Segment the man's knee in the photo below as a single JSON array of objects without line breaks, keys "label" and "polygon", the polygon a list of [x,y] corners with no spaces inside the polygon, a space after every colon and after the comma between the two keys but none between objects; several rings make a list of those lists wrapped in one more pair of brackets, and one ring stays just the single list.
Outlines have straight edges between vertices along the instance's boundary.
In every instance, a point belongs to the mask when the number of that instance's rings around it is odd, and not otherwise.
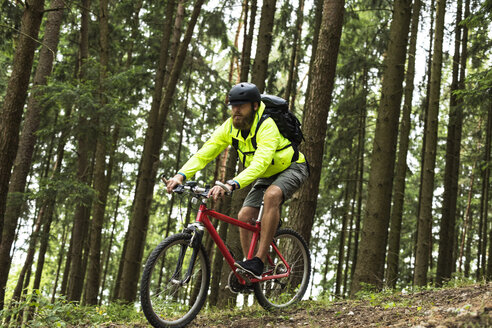
[{"label": "man's knee", "polygon": [[264,200],[265,204],[280,206],[283,200],[283,193],[281,189],[277,186],[276,185],[272,185],[265,191]]},{"label": "man's knee", "polygon": [[243,222],[250,223],[254,222],[258,215],[259,209],[253,207],[249,207],[248,206],[241,208],[241,209],[238,214],[238,219]]}]

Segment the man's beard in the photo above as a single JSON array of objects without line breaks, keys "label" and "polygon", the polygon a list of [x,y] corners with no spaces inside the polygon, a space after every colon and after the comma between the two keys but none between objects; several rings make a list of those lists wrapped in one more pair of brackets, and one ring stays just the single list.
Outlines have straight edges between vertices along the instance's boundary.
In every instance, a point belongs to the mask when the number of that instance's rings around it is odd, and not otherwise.
[{"label": "man's beard", "polygon": [[232,116],[232,120],[234,128],[241,130],[246,130],[250,129],[254,121],[255,116],[255,112],[256,111],[252,110],[246,116],[236,117]]}]

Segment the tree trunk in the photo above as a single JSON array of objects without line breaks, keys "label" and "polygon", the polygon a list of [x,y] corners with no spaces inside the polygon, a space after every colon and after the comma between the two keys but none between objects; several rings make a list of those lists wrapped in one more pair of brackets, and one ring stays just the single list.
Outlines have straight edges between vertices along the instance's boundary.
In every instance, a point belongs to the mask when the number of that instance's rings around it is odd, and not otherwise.
[{"label": "tree trunk", "polygon": [[466,239],[466,251],[467,255],[466,258],[466,262],[468,262],[468,266],[465,262],[465,277],[469,277],[469,269],[470,259],[468,255],[470,251],[471,243],[472,238],[473,240],[472,226],[473,228],[473,216],[471,213],[471,203],[473,191],[474,181],[475,176],[474,173],[476,165],[476,161],[475,160],[471,171],[470,188],[468,192],[467,203],[464,215],[463,231],[462,236],[462,240],[460,248],[459,257],[459,271],[462,272],[462,258],[464,250],[465,241]]},{"label": "tree trunk", "polygon": [[60,292],[61,295],[66,295],[67,293],[69,276],[70,272],[71,262],[71,257],[73,245],[73,237],[72,239],[73,231],[73,225],[71,231],[70,235],[70,239],[69,246],[66,258],[63,274]]},{"label": "tree trunk", "polygon": [[[52,223],[55,210],[56,200],[56,190],[50,195],[48,196],[43,205],[43,216],[42,220],[43,224],[43,230],[42,230],[35,276],[33,287],[33,291],[40,288],[42,273],[45,261],[45,257],[48,247],[49,242],[51,225]],[[56,158],[50,179],[52,179],[60,173],[64,154],[64,150],[69,131],[66,129],[62,131],[57,148],[56,154]],[[68,119],[71,115],[71,108],[70,106],[65,114],[65,118]]]},{"label": "tree trunk", "polygon": [[304,0],[299,0],[297,15],[296,29],[294,34],[294,38],[292,46],[292,51],[291,55],[286,88],[285,94],[284,98],[291,102],[291,108],[295,108],[295,100],[293,102],[290,98],[295,99],[296,87],[297,81],[297,72],[298,58],[300,50],[300,41],[298,40],[302,38],[302,28],[304,13]]},{"label": "tree trunk", "polygon": [[[315,0],[314,3],[315,8],[314,9],[315,13],[314,18],[313,41],[312,42],[311,57],[309,62],[308,81],[307,89],[305,94],[308,95],[310,94],[311,79],[313,66],[314,66],[315,54],[316,53],[319,39],[319,32],[321,28],[322,16],[323,12],[324,0]],[[302,116],[301,122],[304,120]],[[301,114],[304,115],[304,112]]]},{"label": "tree trunk", "polygon": [[184,22],[186,1],[184,0],[179,0],[176,10],[176,14],[174,22],[174,27],[172,30],[172,36],[170,40],[169,53],[169,57],[168,55],[164,79],[163,86],[166,86],[174,63],[176,59],[182,33],[183,21]]},{"label": "tree trunk", "polygon": [[362,74],[362,96],[363,102],[361,107],[361,111],[359,123],[358,134],[357,161],[357,172],[358,172],[356,193],[357,197],[357,208],[354,232],[354,236],[353,255],[350,276],[351,280],[353,280],[357,259],[359,244],[360,230],[362,218],[362,211],[363,193],[364,181],[365,161],[364,157],[365,153],[365,140],[366,132],[367,110],[368,80],[368,68],[364,66]]},{"label": "tree trunk", "polygon": [[248,15],[247,0],[245,0],[246,5],[245,12],[244,37],[243,46],[241,60],[240,81],[248,81],[248,77],[250,72],[251,62],[251,52],[255,22],[257,10],[257,0],[251,0],[251,7],[248,24]]},{"label": "tree trunk", "polygon": [[350,208],[349,194],[350,190],[349,186],[350,182],[349,176],[352,169],[350,168],[346,178],[347,184],[345,185],[344,198],[343,205],[344,203],[344,210],[342,220],[342,226],[339,235],[340,238],[338,252],[338,257],[336,274],[335,289],[335,296],[340,298],[341,294],[343,275],[343,267],[345,254],[345,250],[347,235],[347,226],[349,222]]},{"label": "tree trunk", "polygon": [[413,92],[414,88],[415,62],[417,38],[420,13],[421,4],[421,0],[415,0],[413,4],[412,15],[410,43],[407,57],[408,61],[405,82],[405,91],[404,102],[401,121],[400,123],[398,156],[395,173],[395,177],[393,193],[393,205],[390,220],[390,230],[388,244],[386,282],[389,287],[395,288],[398,277],[398,271],[400,247],[400,238],[403,215],[404,200],[405,192],[405,182],[407,170],[407,154],[409,146],[409,136],[411,128],[411,119]]},{"label": "tree trunk", "polygon": [[[112,167],[106,165],[107,145],[108,133],[107,122],[102,121],[102,117],[98,117],[98,134],[96,149],[94,175],[94,188],[97,195],[93,207],[93,212],[91,226],[87,278],[84,296],[84,303],[88,305],[96,305],[98,296],[101,272],[101,246],[102,230],[109,187],[111,176]],[[99,93],[100,107],[104,108],[106,101],[105,96],[104,81],[107,75],[109,56],[109,51],[108,6],[108,0],[99,0],[99,22],[100,64]],[[106,177],[106,169],[108,173]]]},{"label": "tree trunk", "polygon": [[425,152],[422,170],[422,188],[418,218],[418,225],[415,266],[414,279],[414,284],[418,286],[425,286],[427,283],[427,274],[431,252],[429,236],[431,235],[432,227],[432,204],[434,188],[434,174],[437,144],[438,120],[440,91],[440,87],[442,66],[442,50],[446,1],[444,0],[438,0],[436,14],[436,28],[434,42],[434,49],[433,53],[429,97],[428,95],[429,102],[425,132]]},{"label": "tree trunk", "polygon": [[382,92],[376,125],[368,188],[368,197],[364,222],[361,237],[359,252],[354,274],[351,291],[352,297],[361,287],[361,282],[373,285],[379,289],[383,286],[385,255],[391,205],[391,196],[393,184],[393,176],[396,153],[399,114],[399,110],[402,96],[402,84],[404,77],[404,67],[406,56],[408,34],[411,15],[411,0],[396,0],[394,6],[393,18],[390,29],[390,37],[384,65]]},{"label": "tree trunk", "polygon": [[65,247],[66,243],[67,232],[68,230],[66,226],[63,226],[63,232],[58,257],[57,268],[55,276],[55,280],[53,284],[51,303],[54,303],[55,301],[56,292],[59,278],[62,264],[63,260]]},{"label": "tree trunk", "polygon": [[38,44],[37,40],[44,9],[44,0],[33,0],[25,3],[26,6],[22,16],[21,29],[17,43],[12,70],[0,115],[2,119],[0,126],[0,310],[3,310],[6,283],[11,262],[10,253],[17,221],[7,221],[4,217],[12,166],[16,157],[19,140],[19,133],[33,61],[35,50]]},{"label": "tree trunk", "polygon": [[[21,137],[9,188],[9,195],[5,217],[7,221],[13,221],[17,222],[22,213],[22,209],[24,205],[24,195],[27,178],[31,166],[35,144],[37,140],[36,133],[38,129],[43,109],[38,100],[40,95],[39,86],[46,85],[47,77],[51,74],[53,63],[53,58],[58,45],[60,30],[64,12],[63,8],[64,2],[56,0],[51,5],[52,10],[48,16],[39,60],[34,78],[33,88],[29,97],[26,114],[22,130]],[[44,212],[44,206],[41,206],[36,224],[31,239],[29,248],[24,267],[20,275],[19,282],[14,293],[13,298],[19,301],[22,288],[22,284],[20,281],[31,268],[33,260],[40,228],[43,223]]]},{"label": "tree trunk", "polygon": [[[209,299],[209,305],[214,306],[224,306],[231,302],[233,298],[230,291],[226,290],[228,274],[230,272],[228,264],[224,259],[218,248],[215,248],[215,254],[213,258],[212,272],[212,276]],[[227,147],[217,159],[215,179],[221,181],[226,181],[233,178],[236,172],[237,154],[232,147]],[[236,213],[231,213],[231,197],[226,197],[218,202],[218,212],[234,217]],[[235,228],[226,223],[219,220],[218,233],[222,240],[227,243],[229,232]],[[235,69],[235,64],[240,65],[232,56],[229,72],[229,84],[233,84],[233,77]],[[241,31],[241,23],[239,25],[236,33],[234,47],[238,49],[238,42]],[[222,117],[223,121],[227,120],[230,114],[224,105],[222,113]],[[245,21],[247,21],[247,1],[245,1],[243,8],[243,12],[245,16]],[[242,74],[248,75],[247,67],[240,68],[239,77]],[[242,53],[242,57],[245,58],[245,52],[252,51],[245,46]],[[237,240],[232,239],[233,242],[239,240],[239,236],[237,235]],[[240,255],[240,253],[231,252]],[[229,101],[226,98],[226,103]]]},{"label": "tree trunk", "polygon": [[272,42],[274,19],[276,0],[264,0],[261,13],[260,23],[257,41],[256,53],[254,63],[252,69],[252,81],[258,88],[260,92],[264,92],[268,68],[268,63],[269,55],[271,50]]},{"label": "tree trunk", "polygon": [[35,253],[37,241],[41,226],[42,210],[40,210],[35,221],[32,233],[31,234],[29,242],[29,245],[24,263],[24,264],[19,275],[17,283],[12,296],[12,301],[16,301],[20,300],[21,294],[24,287],[24,282],[26,277],[26,273],[28,273],[31,269]]},{"label": "tree trunk", "polygon": [[308,179],[294,195],[291,204],[290,209],[293,228],[299,232],[309,244],[315,214],[320,182],[329,107],[331,103],[331,96],[334,84],[336,66],[343,22],[344,6],[345,0],[324,0],[323,14],[318,43],[310,79],[309,93],[307,97],[303,120],[305,143],[301,146],[301,150],[309,162],[310,170],[310,175]]},{"label": "tree trunk", "polygon": [[116,194],[116,202],[114,210],[112,227],[111,232],[109,239],[109,244],[106,251],[104,269],[100,290],[99,303],[100,304],[102,303],[103,293],[105,289],[106,283],[106,279],[109,268],[109,261],[112,254],[112,249],[115,238],[115,232],[118,219],[118,213],[120,205],[123,174],[123,164],[121,168],[119,183],[118,186],[118,190]]},{"label": "tree trunk", "polygon": [[[163,90],[164,78],[169,55],[169,45],[171,37],[176,0],[171,0],[167,2],[166,11],[160,47],[160,51],[158,65],[154,82],[154,87],[151,106],[147,122],[147,127],[143,154],[140,162],[135,195],[133,202],[132,209],[137,201],[137,194],[141,201],[145,202],[147,189],[142,189],[141,182],[148,185],[152,167],[154,160],[151,153],[152,149],[152,145],[154,138],[154,134],[161,134],[164,132],[158,130],[162,128],[157,125],[157,121],[159,116],[159,108],[161,103]],[[115,288],[113,292],[113,298],[118,300],[121,286],[121,277],[124,266],[128,240],[129,236],[129,231],[127,231],[116,280],[115,284]],[[142,218],[144,221],[149,219]]]},{"label": "tree trunk", "polygon": [[159,109],[159,114],[155,131],[146,135],[141,171],[135,195],[135,202],[128,230],[127,243],[126,252],[123,259],[124,260],[118,298],[127,302],[132,302],[136,298],[137,287],[149,218],[149,210],[153,195],[153,190],[159,162],[159,152],[162,145],[162,136],[168,112],[171,106],[178,80],[186,55],[188,46],[191,40],[194,28],[201,10],[203,0],[197,0],[190,18],[187,30],[178,51],[177,57],[167,84],[164,98]]},{"label": "tree trunk", "polygon": [[[219,290],[217,307],[226,306],[230,304],[235,304],[236,296],[224,287],[228,284],[228,279],[230,271],[228,263],[223,261],[221,276],[221,289]],[[227,235],[225,240],[230,251],[232,252],[236,259],[242,259],[242,252],[239,235],[239,228],[230,225],[227,230]],[[238,160],[237,153],[231,148],[229,148],[226,164],[225,179],[233,178],[236,171],[236,165]],[[230,197],[228,200],[222,203],[223,207],[224,213],[234,217],[237,213],[232,213],[232,200]]]},{"label": "tree trunk", "polygon": [[460,44],[464,48],[466,46],[461,39],[462,7],[462,0],[457,0],[457,6],[455,36],[455,42],[453,62],[452,80],[450,94],[450,109],[448,126],[447,131],[446,160],[444,178],[444,189],[442,207],[442,216],[440,225],[439,248],[436,276],[436,286],[442,286],[443,281],[449,280],[453,271],[453,263],[456,262],[453,253],[455,241],[456,209],[457,209],[458,187],[461,141],[463,121],[463,104],[458,102],[457,95],[454,93],[461,88],[459,81],[460,69],[464,75],[465,67],[460,67]]},{"label": "tree trunk", "polygon": [[[89,224],[88,217],[88,212],[90,209],[87,204],[89,200],[86,196],[82,196],[77,205],[74,215],[74,220],[71,245],[71,261],[68,282],[67,300],[78,302],[81,296],[85,274],[83,270],[83,251],[87,228]],[[90,149],[89,140],[89,125],[88,118],[86,113],[80,113],[78,142],[77,177],[80,184],[89,184],[89,153]],[[90,0],[85,0],[82,2],[81,15],[80,44],[80,70],[79,77],[83,81],[86,77],[86,60],[88,59],[89,41],[89,20]]]},{"label": "tree trunk", "polygon": [[[484,159],[484,163],[489,163],[484,166],[482,173],[482,190],[481,203],[482,207],[481,211],[484,219],[484,226],[485,228],[489,226],[488,221],[488,217],[490,202],[489,204],[490,196],[490,173],[491,153],[492,125],[492,102],[489,98],[488,118],[487,119],[486,138]],[[485,276],[487,281],[492,280],[492,228],[488,239],[489,243],[488,262],[485,268],[485,261],[482,260]],[[487,230],[484,228],[484,235],[487,235]],[[485,251],[483,254],[485,255]]]}]

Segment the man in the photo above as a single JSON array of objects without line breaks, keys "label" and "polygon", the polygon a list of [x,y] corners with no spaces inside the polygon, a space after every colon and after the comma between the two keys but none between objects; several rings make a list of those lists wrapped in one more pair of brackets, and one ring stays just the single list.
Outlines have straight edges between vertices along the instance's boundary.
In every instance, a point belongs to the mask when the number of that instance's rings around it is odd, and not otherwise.
[{"label": "man", "polygon": [[[276,124],[272,118],[268,118],[261,123],[257,130],[257,124],[265,109],[259,90],[254,84],[244,82],[236,85],[229,91],[229,104],[232,109],[232,116],[215,130],[211,137],[196,154],[192,157],[187,162],[175,176],[166,182],[168,194],[187,178],[191,177],[217,156],[228,146],[235,143],[239,157],[245,167],[243,171],[231,180],[226,181],[226,185],[231,191],[242,188],[257,180],[252,189],[247,196],[238,215],[238,219],[244,222],[252,223],[257,218],[262,201],[264,201],[263,215],[261,219],[261,229],[260,242],[254,258],[244,261],[236,261],[235,266],[260,279],[263,272],[264,264],[269,247],[278,226],[280,218],[280,207],[300,186],[309,177],[308,168],[304,155],[296,150],[291,144],[289,140],[280,134]],[[248,252],[252,236],[250,231],[240,229],[240,240],[245,258]],[[216,199],[223,196],[225,192],[221,186],[215,186],[209,190],[209,197]],[[256,149],[251,142],[256,131]]]}]

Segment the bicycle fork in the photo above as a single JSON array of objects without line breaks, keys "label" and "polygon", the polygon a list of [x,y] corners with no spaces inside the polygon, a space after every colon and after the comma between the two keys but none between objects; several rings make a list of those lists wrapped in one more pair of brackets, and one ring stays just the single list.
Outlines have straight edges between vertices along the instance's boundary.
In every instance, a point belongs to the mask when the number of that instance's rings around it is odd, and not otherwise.
[{"label": "bicycle fork", "polygon": [[[189,243],[181,246],[180,252],[177,263],[175,271],[172,276],[172,282],[177,285],[183,286],[184,284],[188,283],[191,278],[192,273],[197,256],[201,245],[204,232],[204,229],[202,225],[195,223],[193,223],[183,230],[183,233],[188,233],[193,235]],[[182,271],[183,264],[185,255],[188,247],[191,247],[193,250],[188,266],[187,272],[183,279],[181,280],[176,279]]]}]

